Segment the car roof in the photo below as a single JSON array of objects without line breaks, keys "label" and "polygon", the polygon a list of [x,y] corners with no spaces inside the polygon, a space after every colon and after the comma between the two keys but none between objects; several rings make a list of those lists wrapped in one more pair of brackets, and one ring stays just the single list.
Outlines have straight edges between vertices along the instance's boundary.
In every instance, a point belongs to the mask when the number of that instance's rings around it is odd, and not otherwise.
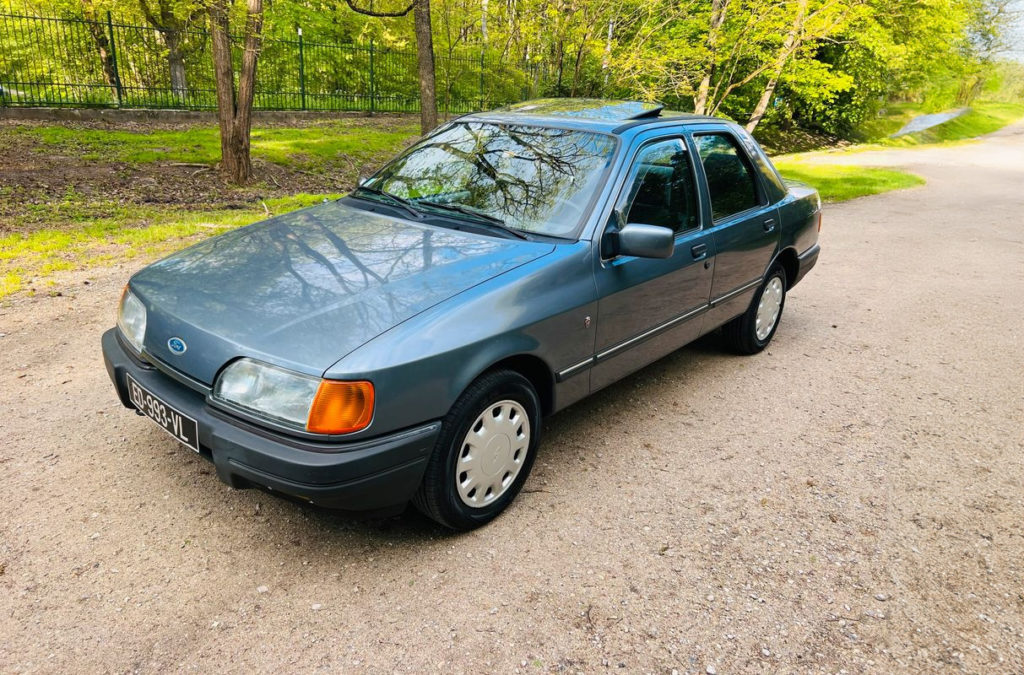
[{"label": "car roof", "polygon": [[607,99],[546,98],[517,103],[490,111],[466,115],[460,120],[475,120],[500,123],[563,127],[617,134],[629,129],[673,121],[681,124],[697,122],[729,122],[721,118],[667,111],[662,103]]}]

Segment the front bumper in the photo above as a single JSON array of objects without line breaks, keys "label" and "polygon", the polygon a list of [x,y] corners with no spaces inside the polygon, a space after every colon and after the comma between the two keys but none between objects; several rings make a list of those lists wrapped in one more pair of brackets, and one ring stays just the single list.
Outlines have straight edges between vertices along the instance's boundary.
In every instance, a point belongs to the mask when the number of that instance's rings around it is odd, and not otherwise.
[{"label": "front bumper", "polygon": [[102,346],[106,367],[123,405],[134,410],[127,392],[125,377],[126,372],[163,401],[197,421],[200,453],[215,465],[218,478],[235,488],[259,487],[320,506],[350,511],[396,511],[404,507],[419,486],[429,457],[440,429],[440,421],[373,439],[344,443],[313,443],[264,429],[232,417],[208,405],[204,395],[130,355],[121,344],[114,328],[103,334]]}]

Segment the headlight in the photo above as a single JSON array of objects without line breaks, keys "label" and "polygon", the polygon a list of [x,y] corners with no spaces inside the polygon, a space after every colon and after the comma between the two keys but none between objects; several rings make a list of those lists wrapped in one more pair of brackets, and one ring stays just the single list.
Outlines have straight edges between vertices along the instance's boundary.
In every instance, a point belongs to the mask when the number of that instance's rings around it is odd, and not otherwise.
[{"label": "headlight", "polygon": [[123,335],[137,352],[141,353],[146,329],[147,317],[145,308],[141,301],[125,286],[119,307],[117,325]]},{"label": "headlight", "polygon": [[329,434],[342,434],[359,430],[369,425],[373,415],[374,396],[372,383],[366,382],[344,382],[311,377],[246,358],[235,361],[226,368],[217,380],[214,390],[214,397],[262,416],[316,433]]}]

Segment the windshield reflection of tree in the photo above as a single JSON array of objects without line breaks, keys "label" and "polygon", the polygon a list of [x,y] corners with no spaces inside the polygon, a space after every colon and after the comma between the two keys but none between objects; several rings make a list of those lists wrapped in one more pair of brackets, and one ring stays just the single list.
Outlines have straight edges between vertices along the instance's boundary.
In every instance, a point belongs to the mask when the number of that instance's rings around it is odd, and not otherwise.
[{"label": "windshield reflection of tree", "polygon": [[[339,205],[335,208],[325,207],[290,214],[267,226],[241,230],[205,242],[182,254],[157,265],[168,273],[159,282],[160,291],[174,299],[186,278],[191,278],[189,302],[217,315],[246,333],[272,333],[322,312],[340,309],[351,313],[351,321],[385,329],[394,323],[395,316],[407,316],[453,280],[447,275],[417,274],[441,266],[492,252],[501,245],[500,240],[465,236],[453,231],[398,226],[393,222]],[[268,319],[260,326],[248,325],[245,318],[255,312]],[[371,292],[384,286],[386,292]],[[491,265],[502,265],[497,259]]]},{"label": "windshield reflection of tree", "polygon": [[571,130],[476,123],[457,125],[429,139],[381,171],[375,186],[406,198],[460,204],[502,219],[507,224],[524,230],[562,236],[573,231],[614,149],[614,141],[607,136]]}]

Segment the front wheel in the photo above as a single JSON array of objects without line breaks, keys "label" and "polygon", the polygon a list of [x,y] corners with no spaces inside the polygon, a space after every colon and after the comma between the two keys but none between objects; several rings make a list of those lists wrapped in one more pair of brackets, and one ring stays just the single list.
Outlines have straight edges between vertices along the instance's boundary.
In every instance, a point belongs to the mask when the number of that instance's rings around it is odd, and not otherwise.
[{"label": "front wheel", "polygon": [[780,266],[774,266],[769,272],[764,282],[759,289],[746,312],[723,326],[723,334],[728,347],[739,354],[751,355],[760,352],[769,344],[777,329],[784,308],[786,292],[786,274]]},{"label": "front wheel", "polygon": [[456,530],[469,530],[487,523],[501,513],[517,495],[531,470],[540,435],[540,403],[534,388],[526,378],[514,371],[500,370],[483,375],[462,394],[442,422],[442,430],[413,503],[423,513],[437,522]]}]

